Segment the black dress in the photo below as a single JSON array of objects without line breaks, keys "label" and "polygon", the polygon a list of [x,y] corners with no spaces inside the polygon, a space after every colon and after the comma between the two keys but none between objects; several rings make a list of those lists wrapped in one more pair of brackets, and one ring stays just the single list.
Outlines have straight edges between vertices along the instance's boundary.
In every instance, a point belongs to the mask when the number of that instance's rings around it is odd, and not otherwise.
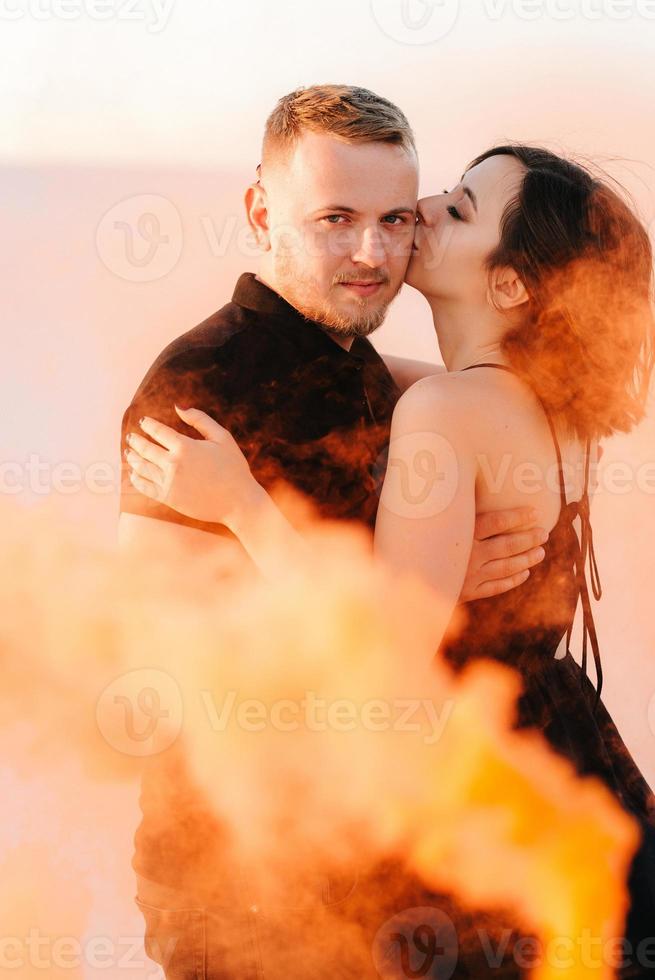
[{"label": "black dress", "polygon": [[[504,595],[472,602],[466,605],[463,628],[441,644],[440,652],[457,672],[474,657],[490,657],[520,671],[523,687],[518,703],[516,728],[537,726],[555,750],[571,760],[581,775],[592,774],[601,778],[615,795],[620,804],[638,820],[644,836],[633,859],[628,880],[631,903],[624,935],[635,952],[640,942],[642,965],[635,967],[636,954],[631,957],[633,965],[618,974],[623,977],[655,976],[655,887],[655,797],[623,741],[601,698],[602,668],[585,575],[585,562],[590,561],[592,590],[597,599],[601,594],[589,515],[589,443],[587,449],[584,493],[580,501],[568,503],[566,497],[561,454],[552,417],[542,402],[553,437],[557,457],[561,503],[560,515],[545,546],[546,555],[523,585]],[[570,653],[569,642],[578,600],[582,602],[584,632],[581,667]],[[596,667],[597,687],[593,687],[586,670],[588,644],[592,649]],[[504,364],[477,364],[470,368],[490,367],[510,371]],[[555,656],[565,634],[567,638],[565,656]],[[579,515],[582,532],[579,540],[572,521]],[[652,941],[645,948],[642,942],[650,936]]]}]

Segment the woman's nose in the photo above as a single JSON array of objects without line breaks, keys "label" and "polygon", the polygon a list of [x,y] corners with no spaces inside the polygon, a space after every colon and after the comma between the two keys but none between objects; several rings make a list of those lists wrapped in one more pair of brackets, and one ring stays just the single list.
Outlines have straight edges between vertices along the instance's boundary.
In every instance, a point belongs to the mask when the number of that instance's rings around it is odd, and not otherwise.
[{"label": "woman's nose", "polygon": [[422,199],[418,202],[417,211],[419,222],[428,226],[434,224],[439,218],[440,213],[444,210],[443,195],[437,195]]}]

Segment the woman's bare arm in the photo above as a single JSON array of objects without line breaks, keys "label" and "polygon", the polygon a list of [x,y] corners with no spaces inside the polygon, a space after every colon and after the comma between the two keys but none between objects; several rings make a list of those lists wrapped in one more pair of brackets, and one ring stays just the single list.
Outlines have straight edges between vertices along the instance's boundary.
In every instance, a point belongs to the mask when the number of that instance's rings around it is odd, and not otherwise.
[{"label": "woman's bare arm", "polygon": [[426,377],[447,372],[444,365],[431,363],[420,360],[409,359],[392,355],[380,354],[384,361],[396,384],[403,393],[416,382]]},{"label": "woman's bare arm", "polygon": [[405,393],[397,404],[393,415],[387,468],[376,519],[375,536],[375,552],[392,570],[414,572],[438,593],[448,618],[457,603],[465,582],[475,536],[476,506],[475,487],[477,470],[476,457],[469,444],[469,422],[467,407],[460,399],[457,378],[446,376],[422,380]]}]

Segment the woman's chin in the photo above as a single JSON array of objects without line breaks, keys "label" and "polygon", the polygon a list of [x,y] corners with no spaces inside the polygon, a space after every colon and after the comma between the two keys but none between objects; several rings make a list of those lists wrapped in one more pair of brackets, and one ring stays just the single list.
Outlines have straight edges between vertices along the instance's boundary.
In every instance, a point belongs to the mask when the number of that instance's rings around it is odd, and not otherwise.
[{"label": "woman's chin", "polygon": [[423,279],[424,271],[421,266],[420,262],[417,258],[417,253],[413,252],[408,263],[405,279],[405,283],[415,288],[420,289],[420,284]]},{"label": "woman's chin", "polygon": [[417,252],[413,253],[408,266],[405,278],[405,283],[426,295],[434,293],[434,282],[428,270],[426,270]]}]

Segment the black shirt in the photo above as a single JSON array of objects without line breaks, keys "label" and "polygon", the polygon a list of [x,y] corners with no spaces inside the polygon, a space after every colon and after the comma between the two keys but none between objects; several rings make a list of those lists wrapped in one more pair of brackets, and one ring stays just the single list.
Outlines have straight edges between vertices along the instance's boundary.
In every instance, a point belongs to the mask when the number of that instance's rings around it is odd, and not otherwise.
[{"label": "black shirt", "polygon": [[176,415],[173,403],[203,410],[231,431],[247,458],[255,478],[269,491],[278,479],[284,480],[311,497],[323,517],[359,520],[373,528],[386,461],[392,412],[400,393],[380,356],[367,339],[356,337],[349,352],[336,343],[319,323],[309,320],[250,272],[240,276],[231,302],[197,326],[175,339],[160,354],[144,377],[122,419],[121,461],[122,471],[120,510],[198,528],[215,534],[232,536],[222,525],[193,520],[139,493],[131,484],[123,452],[128,431],[141,432],[138,422],[146,414],[191,437],[203,438]]},{"label": "black shirt", "polygon": [[[280,477],[310,496],[323,516],[361,521],[372,529],[385,470],[392,412],[400,393],[382,360],[367,339],[355,338],[349,353],[330,338],[320,324],[307,319],[251,273],[240,276],[231,302],[164,348],[145,376],[122,419],[122,450],[128,431],[140,432],[138,421],[144,413],[192,437],[202,437],[178,418],[173,406],[201,408],[230,430],[246,455],[257,480],[269,490]],[[143,877],[175,887],[188,886],[201,895],[223,885],[226,872],[221,873],[228,851],[223,828],[190,778],[181,745],[175,743],[169,750],[147,760],[141,794],[142,821],[136,833],[133,866]],[[223,535],[231,533],[221,525],[195,521],[135,491],[129,480],[124,457],[120,511],[157,518]]]}]

